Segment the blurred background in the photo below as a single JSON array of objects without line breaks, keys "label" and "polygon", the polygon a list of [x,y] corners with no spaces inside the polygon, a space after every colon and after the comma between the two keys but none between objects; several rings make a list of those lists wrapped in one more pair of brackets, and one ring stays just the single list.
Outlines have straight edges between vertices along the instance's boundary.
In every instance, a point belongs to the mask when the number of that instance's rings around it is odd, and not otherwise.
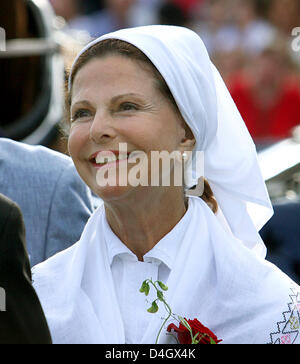
[{"label": "blurred background", "polygon": [[199,34],[206,46],[212,60],[220,72],[235,102],[256,145],[262,170],[275,211],[274,218],[260,231],[268,249],[267,259],[275,263],[296,281],[300,283],[300,0],[0,0],[0,27],[4,29],[6,38],[6,51],[0,51],[0,101],[1,105],[0,136],[32,144],[40,144],[67,154],[66,141],[63,130],[64,85],[67,73],[77,52],[92,39],[108,32],[122,28],[152,24],[168,24],[188,27]]}]

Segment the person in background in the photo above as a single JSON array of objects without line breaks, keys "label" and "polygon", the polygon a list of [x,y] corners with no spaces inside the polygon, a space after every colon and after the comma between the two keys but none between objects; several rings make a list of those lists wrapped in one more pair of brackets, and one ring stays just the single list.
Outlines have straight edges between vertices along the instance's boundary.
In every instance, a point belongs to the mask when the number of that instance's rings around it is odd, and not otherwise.
[{"label": "person in background", "polygon": [[41,146],[31,146],[5,138],[0,138],[0,192],[16,202],[20,207],[23,213],[27,234],[27,247],[30,259],[31,265],[39,263],[76,242],[79,238],[84,227],[94,208],[93,202],[90,191],[83,183],[79,177],[70,158],[65,155]]},{"label": "person in background", "polygon": [[234,49],[240,49],[249,56],[259,54],[265,47],[271,43],[274,38],[275,30],[268,20],[263,18],[258,12],[257,1],[255,0],[232,0],[231,19],[234,26],[234,34],[235,42],[233,45]]},{"label": "person in background", "polygon": [[228,26],[229,11],[228,1],[216,0],[212,0],[208,2],[206,1],[200,8],[196,10],[192,17],[192,23],[191,28],[201,36],[209,54],[213,56],[218,49],[218,52],[229,51],[232,49],[232,44],[233,40],[231,38],[233,26]]},{"label": "person in background", "polygon": [[231,94],[245,122],[250,133],[257,144],[261,145],[280,140],[289,136],[292,128],[300,123],[300,90],[299,75],[297,72],[297,66],[294,67],[287,49],[288,45],[284,39],[278,38],[272,44],[264,49],[248,66],[244,71],[234,74],[228,82],[228,86]]},{"label": "person in background", "polygon": [[168,25],[187,26],[188,21],[188,17],[181,7],[175,3],[171,2],[166,2],[161,5],[158,9],[158,23],[161,24]]},{"label": "person in background", "polygon": [[82,1],[78,0],[66,0],[62,1],[58,0],[49,0],[50,3],[56,15],[61,17],[65,19],[66,22],[70,22],[78,17],[83,15],[82,5]]},{"label": "person in background", "polygon": [[26,236],[22,213],[18,205],[0,193],[0,344],[51,344],[52,342],[48,326],[40,303],[31,282],[31,272],[30,265],[26,249]]},{"label": "person in background", "polygon": [[[93,210],[93,203],[90,192],[78,177],[73,164],[69,157],[50,149],[57,139],[57,125],[63,116],[63,106],[64,64],[62,55],[57,47],[52,48],[55,30],[48,26],[54,21],[54,14],[48,2],[37,2],[29,0],[6,0],[1,3],[0,24],[6,29],[7,43],[7,52],[0,52],[0,76],[2,83],[0,103],[2,111],[0,119],[0,127],[5,138],[0,138],[0,192],[6,195],[18,204],[22,210],[27,232],[27,246],[31,264],[35,265],[77,241],[85,224]],[[36,50],[44,44],[49,45],[49,49],[42,50],[36,54]],[[32,47],[31,41],[40,42],[39,47]],[[61,201],[67,201],[68,209],[64,209]]]},{"label": "person in background", "polygon": [[256,54],[272,40],[274,35],[274,30],[270,23],[258,14],[255,0],[214,0],[204,3],[201,12],[201,16],[199,21],[195,21],[193,28],[202,37],[210,55],[214,55],[216,53],[220,53],[226,55],[231,52],[240,51],[248,55]]},{"label": "person in background", "polygon": [[268,2],[267,17],[270,22],[278,29],[284,33],[289,37],[291,36],[292,29],[300,26],[300,0],[272,0]]},{"label": "person in background", "polygon": [[260,233],[268,248],[267,260],[268,260],[275,264],[296,282],[300,285],[300,227],[299,223],[300,209],[300,197],[297,200],[293,201],[284,200],[273,204],[274,211],[274,215],[266,225],[262,229]]},{"label": "person in background", "polygon": [[77,17],[71,20],[68,24],[69,28],[78,30],[82,30],[88,32],[91,37],[94,38],[103,34],[125,27],[130,26],[129,22],[130,18],[130,12],[133,5],[135,4],[136,0],[106,0],[104,8],[98,11],[93,12],[90,14]]}]

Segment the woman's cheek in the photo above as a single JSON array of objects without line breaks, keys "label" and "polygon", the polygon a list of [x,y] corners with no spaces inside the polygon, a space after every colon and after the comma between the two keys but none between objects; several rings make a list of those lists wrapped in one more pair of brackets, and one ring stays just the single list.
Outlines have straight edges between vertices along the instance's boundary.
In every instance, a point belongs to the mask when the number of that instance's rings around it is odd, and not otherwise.
[{"label": "woman's cheek", "polygon": [[68,148],[70,155],[74,161],[75,162],[80,156],[80,152],[82,152],[87,143],[89,139],[89,133],[87,132],[87,128],[82,125],[75,125],[71,127],[71,128],[68,140]]}]

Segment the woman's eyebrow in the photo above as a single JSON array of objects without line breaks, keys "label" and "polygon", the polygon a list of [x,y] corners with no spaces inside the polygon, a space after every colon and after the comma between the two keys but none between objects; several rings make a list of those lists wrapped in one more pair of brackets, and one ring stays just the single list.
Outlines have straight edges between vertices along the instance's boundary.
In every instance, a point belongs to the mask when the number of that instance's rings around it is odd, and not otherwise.
[{"label": "woman's eyebrow", "polygon": [[[135,97],[140,99],[144,97],[143,96],[142,94],[132,93],[124,93],[126,94],[122,94],[114,96],[110,101],[112,103],[116,102],[120,99],[128,97]],[[72,103],[71,108],[73,108],[78,105],[86,106],[88,107],[92,107],[91,103],[87,100],[78,100],[80,101],[76,101],[73,105]]]},{"label": "woman's eyebrow", "polygon": [[85,100],[80,100],[71,105],[71,109],[72,108],[79,104],[83,106],[89,106],[90,108],[91,104],[89,101]]},{"label": "woman's eyebrow", "polygon": [[142,94],[132,93],[125,93],[127,94],[122,94],[115,96],[111,99],[111,102],[115,102],[122,98],[129,97],[135,97],[139,98],[139,99],[143,97],[143,95]]}]

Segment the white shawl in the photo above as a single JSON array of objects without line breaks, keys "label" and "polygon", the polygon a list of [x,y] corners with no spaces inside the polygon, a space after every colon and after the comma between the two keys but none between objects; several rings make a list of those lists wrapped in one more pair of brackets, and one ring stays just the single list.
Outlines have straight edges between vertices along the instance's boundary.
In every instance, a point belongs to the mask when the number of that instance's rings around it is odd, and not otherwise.
[{"label": "white shawl", "polygon": [[[184,227],[183,236],[175,264],[166,283],[169,289],[166,293],[167,300],[175,313],[190,319],[196,318],[216,334],[225,343],[263,343],[300,342],[299,330],[300,314],[300,291],[292,281],[275,266],[262,259],[236,240],[222,225],[204,202],[198,197],[189,197],[190,219]],[[37,266],[33,270],[34,285],[44,309],[54,343],[101,343],[120,344],[125,343],[123,323],[115,293],[113,280],[107,254],[109,243],[103,233],[103,225],[105,217],[104,207],[100,206],[90,219],[78,243]],[[140,343],[154,343],[161,324],[162,308],[152,319]],[[164,329],[158,343],[169,343],[173,342]],[[152,315],[146,311],[149,305],[145,300],[145,315]]]}]

